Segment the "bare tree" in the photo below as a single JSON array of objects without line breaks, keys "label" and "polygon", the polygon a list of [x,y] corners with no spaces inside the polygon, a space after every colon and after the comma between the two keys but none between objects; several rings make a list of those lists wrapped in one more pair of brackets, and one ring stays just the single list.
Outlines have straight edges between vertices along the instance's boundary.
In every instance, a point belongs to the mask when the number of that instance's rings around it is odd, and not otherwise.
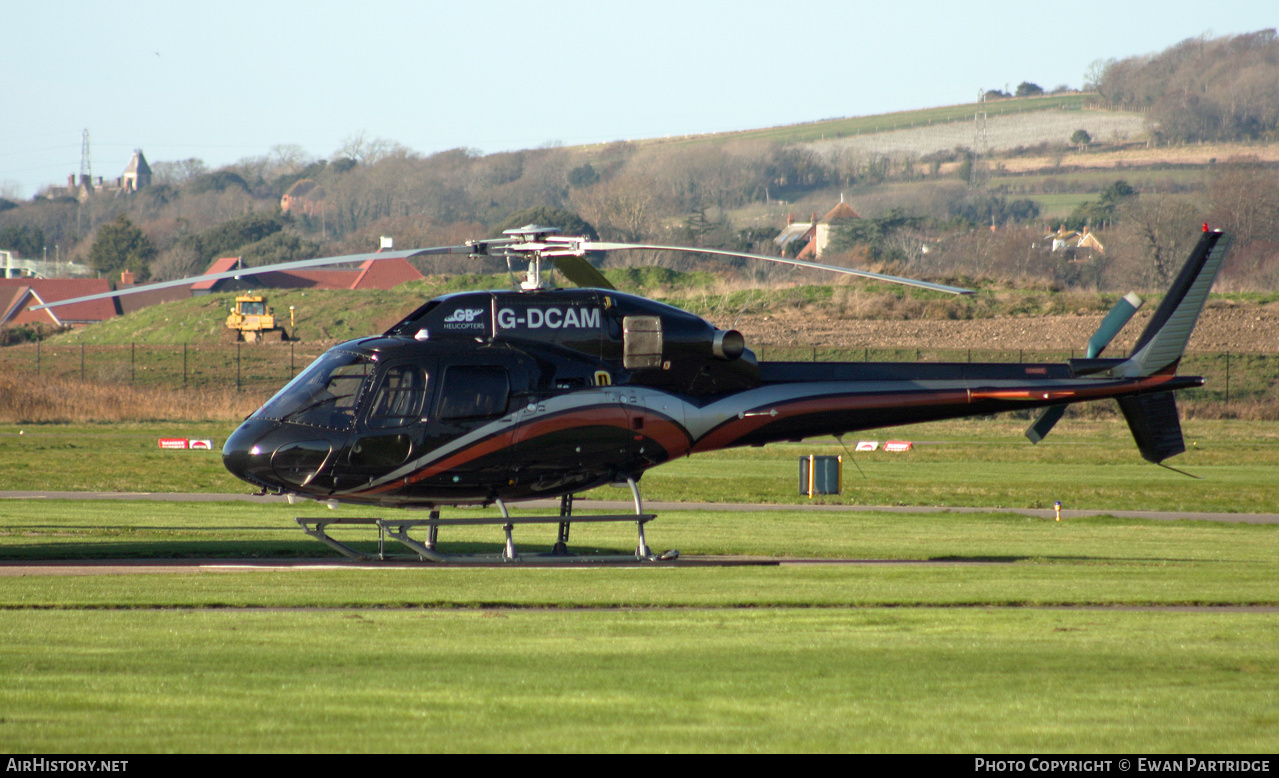
[{"label": "bare tree", "polygon": [[641,241],[650,235],[658,218],[663,214],[661,203],[654,181],[649,177],[635,173],[623,173],[609,180],[585,189],[574,191],[572,201],[578,213],[597,228],[602,238],[623,241]]},{"label": "bare tree", "polygon": [[152,182],[157,185],[180,186],[195,178],[208,172],[207,167],[203,161],[197,158],[190,158],[179,161],[161,161],[151,164],[152,174]]},{"label": "bare tree", "polygon": [[346,138],[332,156],[333,159],[349,158],[362,165],[374,165],[383,160],[395,156],[412,157],[414,152],[399,143],[390,139],[369,137],[366,132],[362,131]]},{"label": "bare tree", "polygon": [[1279,173],[1262,165],[1257,158],[1228,160],[1216,169],[1209,187],[1209,201],[1212,207],[1211,223],[1233,233],[1238,244],[1243,245],[1259,240],[1279,243]]},{"label": "bare tree", "polygon": [[298,144],[279,144],[272,147],[267,155],[270,163],[269,174],[273,177],[295,174],[317,160]]},{"label": "bare tree", "polygon": [[1136,259],[1137,280],[1149,288],[1166,288],[1178,267],[1198,238],[1201,222],[1199,210],[1188,201],[1171,195],[1146,194],[1132,200],[1121,207],[1121,221],[1116,231],[1120,239],[1120,246],[1131,261]]}]

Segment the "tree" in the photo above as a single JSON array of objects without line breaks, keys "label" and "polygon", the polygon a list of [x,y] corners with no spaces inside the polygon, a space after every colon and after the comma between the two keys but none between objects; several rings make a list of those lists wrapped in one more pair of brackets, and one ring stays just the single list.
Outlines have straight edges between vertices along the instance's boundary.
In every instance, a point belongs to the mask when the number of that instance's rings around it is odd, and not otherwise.
[{"label": "tree", "polygon": [[1243,246],[1256,241],[1279,244],[1279,172],[1267,166],[1255,157],[1229,160],[1215,168],[1208,192],[1212,210],[1209,223],[1231,232],[1235,238],[1235,254]]},{"label": "tree", "polygon": [[1200,212],[1190,203],[1180,198],[1163,195],[1146,195],[1139,198],[1127,198],[1121,211],[1124,221],[1121,226],[1123,242],[1134,249],[1142,259],[1138,267],[1142,279],[1149,288],[1166,288],[1184,257],[1199,238]]},{"label": "tree", "polygon": [[599,174],[590,163],[586,163],[569,171],[567,179],[568,183],[571,188],[580,188],[590,186],[596,183],[600,180]]},{"label": "tree", "polygon": [[1069,142],[1073,145],[1078,146],[1082,152],[1084,147],[1091,143],[1092,140],[1090,135],[1085,129],[1077,129],[1070,137]]},{"label": "tree", "polygon": [[145,281],[150,275],[150,263],[157,253],[156,248],[143,231],[121,213],[116,220],[100,227],[90,251],[90,263],[97,270],[110,276],[127,269],[132,272],[138,281]]},{"label": "tree", "polygon": [[389,157],[395,156],[408,157],[413,156],[413,152],[395,141],[384,138],[372,138],[362,131],[344,139],[342,144],[334,154],[333,159],[350,159],[360,165],[372,166]]},{"label": "tree", "polygon": [[240,247],[238,250],[246,267],[254,267],[313,258],[321,255],[321,247],[319,243],[307,240],[286,232],[276,232],[260,240]]},{"label": "tree", "polygon": [[1031,82],[1023,82],[1017,86],[1015,97],[1027,97],[1036,96],[1044,94],[1043,88],[1036,84]]},{"label": "tree", "polygon": [[1102,192],[1098,201],[1086,201],[1078,206],[1064,224],[1071,229],[1080,230],[1087,226],[1100,228],[1115,222],[1120,206],[1137,196],[1137,192],[1123,179],[1115,181]]},{"label": "tree", "polygon": [[873,261],[886,260],[902,260],[907,259],[906,255],[893,245],[892,237],[902,230],[918,230],[924,224],[924,218],[910,214],[900,208],[893,208],[885,216],[850,220],[835,227],[829,248],[831,252],[840,252],[849,251],[861,245],[866,246],[867,258]]},{"label": "tree", "polygon": [[573,203],[586,220],[595,225],[604,239],[626,242],[641,242],[648,237],[656,222],[666,215],[665,203],[660,196],[652,178],[639,173],[628,172],[584,189],[573,191]]},{"label": "tree", "polygon": [[196,265],[205,266],[215,258],[232,255],[239,248],[259,241],[283,229],[283,216],[277,213],[251,212],[198,234],[185,236],[177,242],[184,248],[194,253]]},{"label": "tree", "polygon": [[180,161],[162,161],[151,164],[153,185],[159,185],[166,184],[174,186],[181,186],[208,172],[207,167],[203,161],[197,158],[190,158]]},{"label": "tree", "polygon": [[1099,74],[1091,67],[1089,77],[1105,99],[1120,105],[1148,109],[1149,126],[1158,128],[1158,135],[1174,142],[1265,138],[1273,134],[1279,123],[1279,36],[1273,28],[1224,38],[1192,37],[1158,53],[1105,62]]},{"label": "tree", "polygon": [[1084,75],[1084,82],[1082,87],[1084,91],[1098,91],[1105,99],[1114,99],[1110,96],[1100,91],[1108,69],[1111,65],[1115,63],[1114,59],[1108,60],[1098,59],[1091,62]]},{"label": "tree", "polygon": [[194,177],[190,182],[187,190],[192,194],[198,194],[210,191],[223,191],[232,187],[238,188],[246,192],[249,191],[249,186],[242,176],[232,171],[226,170],[219,170],[211,173],[201,174]]},{"label": "tree", "polygon": [[1008,201],[1005,197],[997,195],[987,195],[974,191],[962,199],[951,202],[947,209],[950,221],[965,224],[970,228],[994,225],[1002,226],[1010,222],[1024,222],[1037,219],[1040,211],[1038,205],[1032,200],[1025,198]]},{"label": "tree", "polygon": [[30,257],[42,257],[44,247],[47,245],[44,232],[41,228],[27,225],[11,225],[0,229],[0,248],[14,252],[19,256]]}]

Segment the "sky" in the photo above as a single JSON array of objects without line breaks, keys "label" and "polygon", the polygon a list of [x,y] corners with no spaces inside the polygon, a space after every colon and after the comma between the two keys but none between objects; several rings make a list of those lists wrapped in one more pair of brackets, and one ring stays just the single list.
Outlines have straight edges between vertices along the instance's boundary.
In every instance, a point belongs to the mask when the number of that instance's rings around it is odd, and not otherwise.
[{"label": "sky", "polygon": [[756,128],[970,102],[984,89],[1015,89],[1020,82],[1079,87],[1093,61],[1154,53],[1189,37],[1239,34],[1279,26],[1274,0],[1005,2],[832,2],[798,6],[774,0],[687,0],[522,2],[515,0],[308,2],[221,0],[217,3],[46,0],[11,4],[4,14],[4,67],[0,68],[0,193],[26,198],[80,170],[82,132],[89,130],[93,175],[119,177],[136,147],[153,163],[198,158],[212,169],[294,144],[316,158],[329,158],[353,136],[389,139],[424,154],[460,147],[489,153],[557,144],[566,145]]}]

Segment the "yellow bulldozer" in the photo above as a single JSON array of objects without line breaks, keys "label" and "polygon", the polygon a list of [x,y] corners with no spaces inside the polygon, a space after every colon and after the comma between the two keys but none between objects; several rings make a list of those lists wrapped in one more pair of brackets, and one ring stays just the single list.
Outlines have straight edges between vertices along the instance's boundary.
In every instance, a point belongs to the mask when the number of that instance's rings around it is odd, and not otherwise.
[{"label": "yellow bulldozer", "polygon": [[266,304],[266,298],[261,295],[242,295],[236,297],[235,304],[226,320],[227,329],[222,337],[228,342],[242,341],[247,342],[277,342],[289,339],[283,324],[277,325],[273,309]]}]

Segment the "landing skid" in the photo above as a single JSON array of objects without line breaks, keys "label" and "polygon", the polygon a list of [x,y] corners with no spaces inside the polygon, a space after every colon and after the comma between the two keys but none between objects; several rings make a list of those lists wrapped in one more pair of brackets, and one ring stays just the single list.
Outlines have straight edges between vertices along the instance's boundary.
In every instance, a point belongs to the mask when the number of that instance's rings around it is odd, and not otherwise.
[{"label": "landing skid", "polygon": [[[443,519],[438,510],[431,510],[428,519],[387,519],[356,517],[295,518],[303,531],[348,558],[361,561],[402,559],[416,557],[419,561],[453,564],[521,563],[525,564],[610,563],[671,561],[678,557],[678,550],[654,555],[646,542],[644,525],[657,515],[644,513],[636,481],[628,478],[635,505],[635,513],[586,516],[572,516],[573,495],[562,496],[559,516],[512,517],[501,498],[496,501],[502,517]],[[638,537],[636,551],[631,555],[574,555],[568,549],[570,527],[573,522],[617,522],[632,521],[637,525]],[[463,555],[442,553],[436,548],[440,526],[495,525],[501,524],[506,538],[503,551],[496,555]],[[558,523],[557,539],[550,553],[520,555],[512,538],[515,524],[543,524]],[[330,536],[326,531],[331,525],[368,526],[378,529],[378,550],[376,554],[360,551]],[[385,541],[388,537],[413,551],[413,556],[387,554]],[[409,535],[410,531],[426,527],[426,537],[423,541]]]}]

